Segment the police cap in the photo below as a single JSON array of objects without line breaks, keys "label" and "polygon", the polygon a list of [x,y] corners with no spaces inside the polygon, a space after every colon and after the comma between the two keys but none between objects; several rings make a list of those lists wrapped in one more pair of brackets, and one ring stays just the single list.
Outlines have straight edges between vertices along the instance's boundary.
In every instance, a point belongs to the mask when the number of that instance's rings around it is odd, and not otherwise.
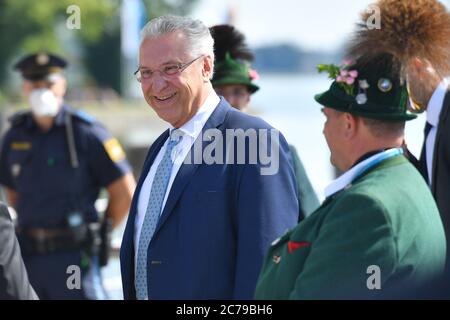
[{"label": "police cap", "polygon": [[14,66],[14,70],[21,72],[23,78],[32,81],[44,80],[51,81],[57,77],[67,65],[67,62],[62,58],[50,53],[41,52],[41,53],[30,54],[23,58],[18,62]]}]

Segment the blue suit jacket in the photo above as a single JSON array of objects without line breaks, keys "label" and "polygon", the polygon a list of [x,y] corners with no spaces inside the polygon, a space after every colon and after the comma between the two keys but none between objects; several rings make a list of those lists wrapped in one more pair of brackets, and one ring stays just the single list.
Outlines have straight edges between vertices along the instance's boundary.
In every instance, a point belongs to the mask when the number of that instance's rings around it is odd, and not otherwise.
[{"label": "blue suit jacket", "polygon": [[[147,268],[149,299],[252,299],[264,256],[272,241],[296,224],[299,212],[295,178],[290,158],[289,147],[280,133],[279,150],[279,172],[274,175],[261,175],[261,163],[249,164],[247,156],[245,164],[183,164],[176,177],[152,239],[149,245]],[[134,272],[134,235],[137,204],[142,185],[155,158],[168,136],[168,129],[154,142],[149,151],[133,199],[122,243],[120,255],[124,299],[135,299]],[[222,97],[221,101],[204,126],[203,130],[218,128],[225,138],[225,129],[273,129],[262,120],[233,109]],[[211,142],[202,142],[203,149]]]}]

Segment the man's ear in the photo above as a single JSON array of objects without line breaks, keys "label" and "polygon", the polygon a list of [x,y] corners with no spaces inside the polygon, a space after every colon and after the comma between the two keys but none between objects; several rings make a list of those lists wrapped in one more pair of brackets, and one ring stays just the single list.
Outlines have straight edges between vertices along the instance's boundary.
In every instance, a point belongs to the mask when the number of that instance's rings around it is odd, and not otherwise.
[{"label": "man's ear", "polygon": [[249,93],[246,98],[246,102],[245,100],[246,104],[247,106],[250,102],[250,100],[252,93]]},{"label": "man's ear", "polygon": [[205,81],[209,81],[212,77],[214,65],[213,64],[212,57],[208,55],[206,55],[203,60],[202,77],[203,77]]},{"label": "man's ear", "polygon": [[409,66],[415,74],[420,76],[423,75],[424,72],[426,72],[426,69],[429,64],[427,61],[422,59],[418,57],[413,57],[410,62]]},{"label": "man's ear", "polygon": [[431,63],[427,59],[423,59],[418,57],[415,57],[410,60],[409,66],[409,70],[408,72],[410,76],[416,77],[416,79],[422,80],[430,82],[432,80],[439,83],[441,79],[436,71],[433,67]]},{"label": "man's ear", "polygon": [[28,100],[28,98],[33,88],[33,87],[32,83],[28,80],[25,80],[25,78],[22,82],[22,91],[24,95]]},{"label": "man's ear", "polygon": [[62,100],[64,97],[66,93],[67,89],[67,81],[65,77],[60,77],[56,82],[52,84],[51,88],[52,90],[56,96],[58,98]]},{"label": "man's ear", "polygon": [[358,118],[351,114],[347,112],[345,112],[343,116],[344,130],[344,134],[345,138],[350,139],[351,139],[357,134],[358,126]]}]

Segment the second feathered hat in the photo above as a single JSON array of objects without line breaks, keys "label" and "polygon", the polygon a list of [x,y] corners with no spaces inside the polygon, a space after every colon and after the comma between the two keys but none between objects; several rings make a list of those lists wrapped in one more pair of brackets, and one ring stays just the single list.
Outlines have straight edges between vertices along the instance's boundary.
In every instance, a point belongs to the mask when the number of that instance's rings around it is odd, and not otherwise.
[{"label": "second feathered hat", "polygon": [[247,86],[251,93],[256,92],[260,88],[252,81],[255,80],[254,71],[250,68],[250,64],[255,57],[246,44],[244,35],[232,26],[228,25],[217,25],[210,28],[211,33],[214,39],[214,47],[216,60],[213,78],[211,81],[214,87],[225,85],[232,85],[241,84]]}]

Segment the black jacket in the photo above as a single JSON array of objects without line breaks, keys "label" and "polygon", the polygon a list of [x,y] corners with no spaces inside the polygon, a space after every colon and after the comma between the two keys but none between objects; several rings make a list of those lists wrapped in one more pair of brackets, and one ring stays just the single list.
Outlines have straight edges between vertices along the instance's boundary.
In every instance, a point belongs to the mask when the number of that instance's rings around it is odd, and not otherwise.
[{"label": "black jacket", "polygon": [[14,226],[6,206],[0,202],[0,300],[12,299],[33,300],[39,299],[30,284],[28,278],[26,270],[22,259],[19,245],[15,233]]},{"label": "black jacket", "polygon": [[[437,204],[443,224],[447,241],[446,273],[445,278],[432,289],[427,291],[431,293],[430,297],[435,298],[450,298],[450,207],[450,118],[450,89],[446,94],[440,114],[433,154],[432,173],[432,181],[431,190]],[[426,156],[423,150],[425,143],[425,139],[421,155],[419,160],[415,159],[408,151],[410,161],[415,165],[429,185],[427,170]]]},{"label": "black jacket", "polygon": [[[439,120],[433,157],[432,172],[432,181],[431,190],[438,206],[446,233],[447,239],[447,252],[450,253],[450,199],[450,146],[450,91],[447,91],[444,101]],[[447,254],[447,264],[449,264],[449,257]]]},{"label": "black jacket", "polygon": [[[435,144],[433,153],[432,174],[432,181],[431,190],[437,204],[444,227],[447,239],[447,265],[449,264],[450,242],[450,193],[450,132],[450,91],[447,91],[443,104],[439,119],[436,136]],[[425,139],[421,155],[420,160],[416,160],[410,153],[409,156],[410,160],[420,172],[427,182],[429,184],[427,171],[426,156],[423,150],[425,143]]]}]

